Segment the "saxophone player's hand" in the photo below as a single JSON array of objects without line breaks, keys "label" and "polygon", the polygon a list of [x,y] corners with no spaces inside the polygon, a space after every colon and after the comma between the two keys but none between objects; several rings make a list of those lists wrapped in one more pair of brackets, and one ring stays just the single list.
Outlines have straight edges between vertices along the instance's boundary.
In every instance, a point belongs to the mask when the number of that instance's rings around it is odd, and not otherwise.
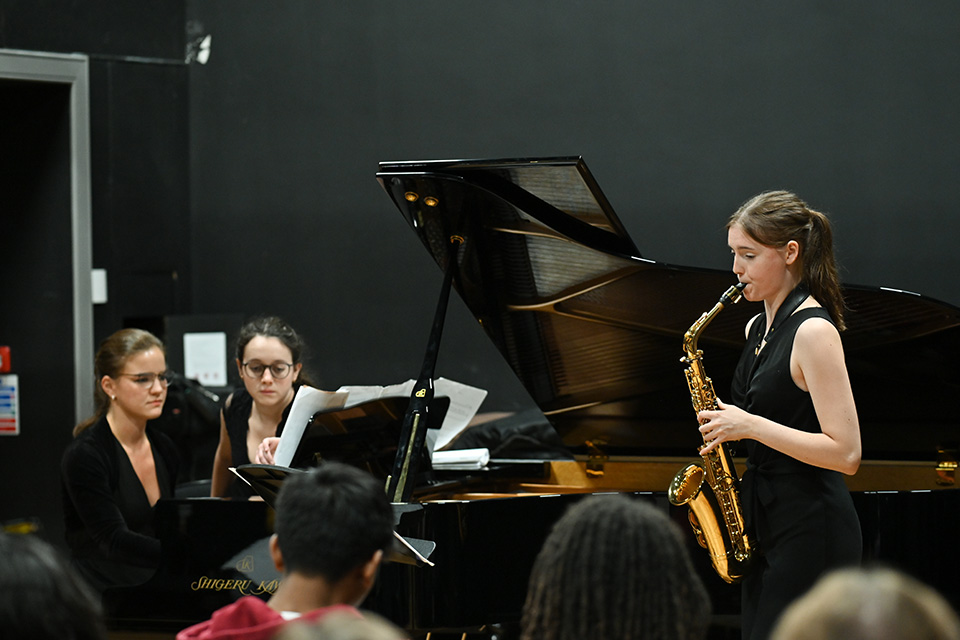
[{"label": "saxophone player's hand", "polygon": [[747,426],[749,421],[750,414],[735,406],[726,404],[717,399],[718,408],[714,410],[703,410],[698,413],[698,419],[700,423],[699,429],[706,444],[700,451],[701,455],[707,454],[714,449],[721,443],[740,440],[748,436]]}]

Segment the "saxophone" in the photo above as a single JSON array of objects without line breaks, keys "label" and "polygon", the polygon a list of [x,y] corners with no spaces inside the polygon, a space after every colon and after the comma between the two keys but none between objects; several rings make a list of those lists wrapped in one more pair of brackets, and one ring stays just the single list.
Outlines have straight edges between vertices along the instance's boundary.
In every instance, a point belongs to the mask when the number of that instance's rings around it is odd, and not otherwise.
[{"label": "saxophone", "polygon": [[[689,505],[688,518],[701,546],[708,550],[714,570],[728,583],[738,582],[748,571],[756,554],[756,546],[746,531],[739,494],[739,481],[731,454],[723,443],[702,457],[702,461],[688,465],[675,476],[668,490],[668,499],[674,506]],[[680,361],[689,366],[685,371],[694,411],[716,409],[717,401],[711,379],[706,376],[702,361],[703,352],[696,347],[699,335],[724,307],[739,301],[744,285],[738,283],[727,290],[714,307],[699,318],[684,335],[683,348],[686,355]]]}]

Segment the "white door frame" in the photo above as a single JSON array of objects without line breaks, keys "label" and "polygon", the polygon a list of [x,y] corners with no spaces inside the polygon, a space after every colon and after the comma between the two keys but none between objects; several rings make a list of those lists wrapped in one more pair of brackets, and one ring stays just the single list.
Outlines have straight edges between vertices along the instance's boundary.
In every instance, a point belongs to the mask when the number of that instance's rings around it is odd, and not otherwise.
[{"label": "white door frame", "polygon": [[88,56],[78,54],[62,54],[5,49],[0,49],[0,79],[24,80],[70,84],[71,224],[72,252],[73,331],[73,363],[75,387],[74,411],[77,422],[94,413],[93,391],[94,385],[93,359],[94,355],[92,289],[91,279],[92,261],[89,90]]}]

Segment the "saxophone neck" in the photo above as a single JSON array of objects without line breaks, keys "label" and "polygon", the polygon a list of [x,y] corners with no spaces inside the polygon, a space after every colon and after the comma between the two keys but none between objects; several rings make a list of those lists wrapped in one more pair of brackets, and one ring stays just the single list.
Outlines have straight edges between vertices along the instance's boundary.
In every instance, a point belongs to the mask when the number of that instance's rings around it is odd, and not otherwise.
[{"label": "saxophone neck", "polygon": [[703,326],[698,327],[694,325],[684,334],[683,341],[683,350],[686,355],[686,359],[689,360],[696,358],[698,353],[698,349],[697,345],[699,336],[703,329]]},{"label": "saxophone neck", "polygon": [[697,343],[700,335],[718,313],[719,314],[726,306],[734,304],[739,301],[742,296],[742,290],[746,285],[743,283],[737,283],[724,292],[717,303],[708,311],[702,314],[698,320],[692,325],[685,334],[683,340],[683,348],[689,358],[694,357],[697,352]]}]

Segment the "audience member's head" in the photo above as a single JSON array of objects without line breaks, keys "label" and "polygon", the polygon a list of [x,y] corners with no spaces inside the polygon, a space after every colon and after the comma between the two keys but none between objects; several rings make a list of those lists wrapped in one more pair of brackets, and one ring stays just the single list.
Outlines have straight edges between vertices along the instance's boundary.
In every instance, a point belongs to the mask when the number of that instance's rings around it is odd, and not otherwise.
[{"label": "audience member's head", "polygon": [[0,532],[0,636],[25,640],[101,640],[107,638],[99,603],[52,546],[33,535],[12,535]]},{"label": "audience member's head", "polygon": [[710,601],[693,567],[679,527],[648,502],[619,495],[586,497],[570,508],[554,526],[534,564],[522,619],[522,640],[579,640],[590,637],[618,640],[637,638],[696,639],[705,637],[710,615]]},{"label": "audience member's head", "polygon": [[771,639],[778,640],[960,640],[960,622],[957,615],[944,598],[932,588],[904,574],[890,568],[852,568],[834,571],[821,578],[808,593],[794,602],[784,613],[773,631]]},{"label": "audience member's head", "polygon": [[294,622],[285,626],[274,640],[406,640],[409,635],[384,618],[371,612],[364,612],[363,617],[342,613],[332,613],[313,623]]},{"label": "audience member's head", "polygon": [[277,497],[274,530],[269,545],[274,565],[284,576],[267,603],[252,595],[247,595],[215,611],[210,619],[190,626],[177,634],[178,640],[226,639],[273,640],[292,618],[303,624],[314,624],[327,616],[342,613],[356,617],[360,612],[356,609],[372,588],[384,553],[393,542],[393,511],[381,483],[368,473],[342,463],[328,462],[307,471],[292,473],[285,478]]},{"label": "audience member's head", "polygon": [[[374,573],[382,557],[393,541],[393,512],[382,486],[372,475],[345,464],[328,462],[305,472],[290,475],[284,482],[277,498],[274,540],[272,544],[284,574],[296,574],[311,578],[321,577],[329,584],[338,583],[349,575],[373,562]],[[372,575],[367,590],[372,584]]]}]

